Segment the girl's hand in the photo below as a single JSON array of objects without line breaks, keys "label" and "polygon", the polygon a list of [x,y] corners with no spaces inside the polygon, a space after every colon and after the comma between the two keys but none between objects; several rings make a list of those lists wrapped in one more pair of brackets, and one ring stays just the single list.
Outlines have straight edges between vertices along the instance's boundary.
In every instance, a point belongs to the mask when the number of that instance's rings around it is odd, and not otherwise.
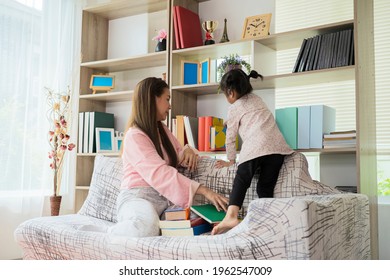
[{"label": "girl's hand", "polygon": [[233,160],[229,161],[217,160],[216,164],[215,162],[215,167],[218,168],[229,167],[235,163],[235,161]]},{"label": "girl's hand", "polygon": [[187,167],[188,170],[192,172],[196,170],[197,169],[198,157],[198,156],[191,148],[187,147],[183,152],[182,156],[179,161],[179,164],[185,167]]}]

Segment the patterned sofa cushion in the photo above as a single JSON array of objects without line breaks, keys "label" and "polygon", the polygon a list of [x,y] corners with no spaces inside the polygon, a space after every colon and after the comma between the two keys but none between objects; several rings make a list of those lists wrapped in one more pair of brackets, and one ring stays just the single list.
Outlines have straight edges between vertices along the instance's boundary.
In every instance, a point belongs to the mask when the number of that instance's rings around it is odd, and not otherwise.
[{"label": "patterned sofa cushion", "polygon": [[294,153],[285,157],[284,163],[281,168],[277,182],[275,186],[274,193],[274,198],[285,198],[298,196],[331,194],[342,193],[333,187],[328,186],[321,183],[312,179],[309,173],[308,168],[308,163],[306,158],[303,154],[298,152],[294,152]]},{"label": "patterned sofa cushion", "polygon": [[123,171],[121,158],[117,157],[108,157],[100,155],[96,155],[94,163],[94,168],[88,195],[83,205],[78,213],[82,215],[85,215],[113,222],[117,222],[116,213],[116,200],[119,193]]}]

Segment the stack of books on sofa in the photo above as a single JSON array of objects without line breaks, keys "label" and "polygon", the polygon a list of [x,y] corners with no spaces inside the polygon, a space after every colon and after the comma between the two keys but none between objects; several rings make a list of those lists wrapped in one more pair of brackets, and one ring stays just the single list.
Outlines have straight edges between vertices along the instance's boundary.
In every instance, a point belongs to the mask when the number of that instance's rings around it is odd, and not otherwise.
[{"label": "stack of books on sofa", "polygon": [[162,236],[192,236],[199,235],[205,233],[210,232],[212,228],[211,224],[202,218],[196,215],[191,216],[191,212],[190,208],[176,208],[172,209],[167,209],[165,212],[165,219],[159,222],[160,227]]}]

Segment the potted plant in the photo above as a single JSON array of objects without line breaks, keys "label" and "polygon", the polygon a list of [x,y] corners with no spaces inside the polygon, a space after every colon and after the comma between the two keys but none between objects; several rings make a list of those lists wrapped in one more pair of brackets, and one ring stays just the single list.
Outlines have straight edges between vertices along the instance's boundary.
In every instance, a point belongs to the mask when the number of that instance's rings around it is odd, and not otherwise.
[{"label": "potted plant", "polygon": [[48,156],[51,160],[50,167],[53,171],[53,194],[50,196],[51,216],[58,216],[62,197],[59,194],[61,181],[63,162],[66,150],[71,151],[75,148],[75,144],[69,143],[70,136],[68,133],[68,118],[70,114],[69,110],[71,93],[69,87],[67,92],[61,92],[57,93],[50,89],[46,88],[47,94],[47,101],[49,109],[48,110],[47,115],[50,125],[48,136],[48,140],[51,148]]},{"label": "potted plant", "polygon": [[219,78],[220,80],[224,74],[230,70],[239,68],[240,70],[244,67],[243,71],[247,72],[248,75],[250,73],[251,67],[249,63],[241,58],[238,54],[231,54],[223,57],[223,61],[219,64],[217,70]]}]

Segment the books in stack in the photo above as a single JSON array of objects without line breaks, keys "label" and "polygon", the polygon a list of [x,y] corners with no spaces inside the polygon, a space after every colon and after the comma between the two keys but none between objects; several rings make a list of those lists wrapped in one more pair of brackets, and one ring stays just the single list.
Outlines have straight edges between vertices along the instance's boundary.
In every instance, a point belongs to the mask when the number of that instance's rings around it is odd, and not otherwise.
[{"label": "books in stack", "polygon": [[172,208],[164,211],[165,216],[165,220],[160,220],[159,224],[161,231],[161,236],[190,236],[199,235],[211,231],[211,225],[203,219],[199,217],[194,217],[190,218],[191,213],[190,208]]},{"label": "books in stack", "polygon": [[200,217],[193,217],[195,218],[184,220],[160,220],[159,224],[160,226],[162,236],[194,236],[209,232],[212,228],[211,224],[210,224]]},{"label": "books in stack", "polygon": [[352,130],[348,131],[338,131],[330,132],[330,134],[324,134],[323,139],[323,145],[324,149],[329,148],[355,148],[356,146],[356,130]]}]

